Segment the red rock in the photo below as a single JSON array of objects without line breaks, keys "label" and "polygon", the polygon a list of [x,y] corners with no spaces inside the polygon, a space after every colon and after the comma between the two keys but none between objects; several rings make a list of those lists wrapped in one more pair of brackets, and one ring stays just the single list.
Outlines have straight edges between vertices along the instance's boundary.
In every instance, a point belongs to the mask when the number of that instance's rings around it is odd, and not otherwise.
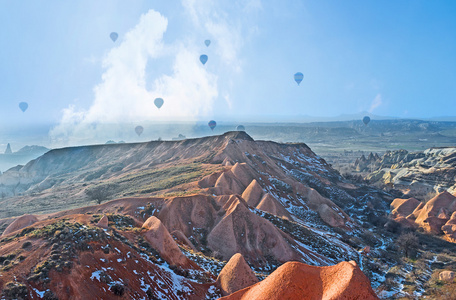
[{"label": "red rock", "polygon": [[242,194],[242,198],[247,202],[247,204],[253,207],[256,207],[261,200],[264,194],[264,192],[262,188],[256,180],[254,179],[247,187]]},{"label": "red rock", "polygon": [[284,262],[296,258],[296,254],[291,247],[282,234],[273,224],[250,211],[245,204],[240,201],[233,201],[222,220],[210,231],[207,239],[209,248],[219,251],[223,258],[227,259],[236,253],[239,252],[253,261],[260,259],[266,255],[269,255],[279,261]]},{"label": "red rock", "polygon": [[174,239],[178,241],[183,245],[187,246],[188,247],[194,251],[197,252],[197,250],[192,243],[181,231],[177,230],[176,230],[171,233],[171,234],[174,238]]},{"label": "red rock", "polygon": [[108,218],[105,214],[99,221],[96,225],[97,226],[101,228],[106,229],[108,228]]},{"label": "red rock", "polygon": [[263,196],[263,197],[260,202],[256,207],[256,208],[269,213],[275,215],[279,217],[285,218],[289,220],[292,220],[291,214],[286,210],[280,202],[271,195],[268,193]]},{"label": "red rock", "polygon": [[[438,234],[442,232],[441,227],[449,220],[439,218],[439,215],[443,215],[445,213],[440,209],[450,207],[455,201],[456,197],[447,192],[442,192],[427,202],[420,211],[415,221],[415,223],[429,232]],[[448,215],[448,211],[446,214]]]},{"label": "red rock", "polygon": [[148,218],[142,227],[149,230],[144,234],[145,239],[150,243],[153,248],[157,250],[162,258],[170,264],[180,266],[187,269],[191,264],[188,258],[181,252],[176,243],[171,236],[166,228],[159,219],[154,216]]},{"label": "red rock", "polygon": [[407,217],[409,215],[420,205],[421,201],[418,200],[414,198],[405,199],[401,199],[397,198],[389,205],[392,209],[391,214],[393,218],[395,218],[399,216]]},{"label": "red rock", "polygon": [[311,209],[317,211],[322,219],[331,226],[336,227],[344,227],[346,222],[351,221],[348,215],[334,203],[330,200],[322,196],[315,190],[311,188],[307,187],[299,183],[295,185],[296,190],[306,201],[306,202]]},{"label": "red rock", "polygon": [[255,177],[253,169],[247,164],[245,163],[236,163],[231,169],[230,171],[238,180],[244,187],[247,187],[252,181]]},{"label": "red rock", "polygon": [[241,194],[244,189],[243,185],[242,185],[232,173],[228,171],[221,174],[219,178],[217,180],[215,184],[215,187],[219,187],[225,190],[228,190],[232,192],[229,194]]},{"label": "red rock", "polygon": [[365,300],[378,299],[371,287],[368,279],[354,262],[342,262],[336,265],[327,267],[316,267],[297,262],[287,262],[281,266],[264,280],[252,286],[248,287],[221,299],[226,300],[261,300],[265,299],[272,300],[295,299],[317,299],[336,300],[361,299]]},{"label": "red rock", "polygon": [[214,187],[215,184],[218,178],[224,172],[216,172],[206,176],[199,181],[198,182],[198,186],[201,188],[207,188]]},{"label": "red rock", "polygon": [[172,231],[179,230],[186,236],[191,236],[193,233],[193,228],[210,228],[213,226],[214,220],[217,215],[216,206],[215,208],[216,202],[212,196],[200,195],[192,195],[194,196],[176,197],[167,200],[159,214],[158,217],[169,230]]},{"label": "red rock", "polygon": [[223,296],[225,296],[252,285],[257,283],[259,281],[256,277],[244,258],[240,253],[236,253],[236,254],[232,256],[226,265],[224,266],[216,280],[216,286],[220,288]]},{"label": "red rock", "polygon": [[3,236],[5,236],[11,233],[32,225],[38,221],[37,217],[33,215],[24,215],[19,217],[10,224],[4,231],[2,235]]}]

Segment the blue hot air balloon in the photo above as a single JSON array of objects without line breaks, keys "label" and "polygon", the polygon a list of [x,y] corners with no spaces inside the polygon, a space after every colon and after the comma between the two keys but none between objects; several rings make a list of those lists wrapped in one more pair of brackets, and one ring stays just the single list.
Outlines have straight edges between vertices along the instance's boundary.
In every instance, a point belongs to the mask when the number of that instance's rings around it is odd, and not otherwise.
[{"label": "blue hot air balloon", "polygon": [[28,107],[28,103],[24,102],[20,102],[19,104],[19,108],[23,111],[21,112],[25,112],[26,111]]},{"label": "blue hot air balloon", "polygon": [[212,120],[208,122],[208,126],[212,129],[210,130],[214,130],[214,129],[216,126],[216,121]]},{"label": "blue hot air balloon", "polygon": [[242,125],[238,125],[236,129],[238,131],[245,131],[245,127]]},{"label": "blue hot air balloon", "polygon": [[207,47],[210,47],[208,46],[212,43],[211,42],[210,40],[205,40],[204,42]]},{"label": "blue hot air balloon", "polygon": [[200,60],[203,65],[205,65],[206,61],[207,63],[208,57],[208,56],[204,54],[200,56]]},{"label": "blue hot air balloon", "polygon": [[295,75],[294,73],[294,78],[298,85],[301,83],[304,77],[303,73],[299,72],[298,71]]},{"label": "blue hot air balloon", "polygon": [[116,41],[118,38],[118,33],[114,32],[111,32],[110,37],[113,42],[117,42]]},{"label": "blue hot air balloon", "polygon": [[142,126],[137,126],[135,129],[136,134],[139,136],[141,135],[144,129]]},{"label": "blue hot air balloon", "polygon": [[365,116],[363,119],[363,123],[367,126],[370,121],[371,120],[369,116]]},{"label": "blue hot air balloon", "polygon": [[154,101],[154,103],[158,109],[160,109],[164,103],[164,100],[161,98],[156,98]]}]

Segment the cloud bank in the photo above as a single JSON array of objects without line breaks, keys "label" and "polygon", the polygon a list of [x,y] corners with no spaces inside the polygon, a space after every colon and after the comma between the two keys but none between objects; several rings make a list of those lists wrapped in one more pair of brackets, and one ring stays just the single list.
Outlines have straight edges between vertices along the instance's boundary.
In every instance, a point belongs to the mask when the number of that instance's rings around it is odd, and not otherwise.
[{"label": "cloud bank", "polygon": [[[238,57],[245,38],[241,15],[238,19],[229,18],[226,9],[242,7],[250,13],[261,8],[260,0],[233,3],[227,2],[229,6],[219,5],[207,0],[181,0],[185,14],[194,28],[189,36],[182,37],[166,44],[163,38],[168,26],[168,19],[153,9],[142,15],[136,26],[116,41],[117,45],[107,53],[103,60],[104,73],[99,84],[94,87],[94,100],[90,107],[85,110],[72,105],[64,109],[59,125],[51,130],[50,135],[53,146],[78,145],[82,143],[102,143],[110,139],[122,138],[131,134],[134,138],[134,126],[153,122],[194,121],[209,119],[213,114],[214,104],[222,102],[227,109],[231,109],[233,104],[229,91],[231,86],[230,77],[234,74],[242,72],[242,60]],[[205,66],[201,64],[198,57],[208,50],[209,60]],[[154,99],[159,97],[164,99],[164,104],[159,110],[154,104]],[[202,44],[205,38],[209,38],[214,42],[207,48]],[[154,77],[150,78],[150,73],[154,73]]]}]

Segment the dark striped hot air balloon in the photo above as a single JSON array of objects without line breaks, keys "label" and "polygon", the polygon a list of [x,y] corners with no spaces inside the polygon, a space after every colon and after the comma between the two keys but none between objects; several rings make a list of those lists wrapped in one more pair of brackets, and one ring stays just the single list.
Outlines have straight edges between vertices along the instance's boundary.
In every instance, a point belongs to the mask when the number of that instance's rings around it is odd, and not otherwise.
[{"label": "dark striped hot air balloon", "polygon": [[215,128],[217,124],[216,125],[216,121],[212,120],[208,122],[208,126],[212,129],[210,130],[214,130],[214,128]]}]

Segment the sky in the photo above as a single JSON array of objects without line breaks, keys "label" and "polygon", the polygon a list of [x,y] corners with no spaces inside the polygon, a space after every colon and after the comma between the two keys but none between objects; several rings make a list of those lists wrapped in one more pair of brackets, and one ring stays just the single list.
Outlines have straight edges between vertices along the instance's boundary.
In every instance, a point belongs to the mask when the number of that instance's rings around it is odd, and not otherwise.
[{"label": "sky", "polygon": [[[47,131],[46,139],[49,144],[67,145],[106,139],[108,132],[125,130],[125,123],[134,126],[151,122],[206,122],[212,119],[222,122],[277,121],[295,121],[306,116],[330,117],[358,113],[406,118],[426,118],[455,115],[456,83],[456,2],[411,0],[392,1],[328,0],[180,0],[161,1],[155,0],[78,0],[0,0],[0,134],[24,128]],[[164,99],[164,106],[158,110],[152,103],[157,96]],[[293,79],[295,72],[303,72],[304,78],[299,86]],[[17,105],[24,100],[30,105],[24,113]],[[202,54],[208,55],[208,61],[204,66],[199,59]],[[114,43],[110,38],[111,31],[120,35]],[[208,48],[204,43],[205,39],[212,40]]]}]

